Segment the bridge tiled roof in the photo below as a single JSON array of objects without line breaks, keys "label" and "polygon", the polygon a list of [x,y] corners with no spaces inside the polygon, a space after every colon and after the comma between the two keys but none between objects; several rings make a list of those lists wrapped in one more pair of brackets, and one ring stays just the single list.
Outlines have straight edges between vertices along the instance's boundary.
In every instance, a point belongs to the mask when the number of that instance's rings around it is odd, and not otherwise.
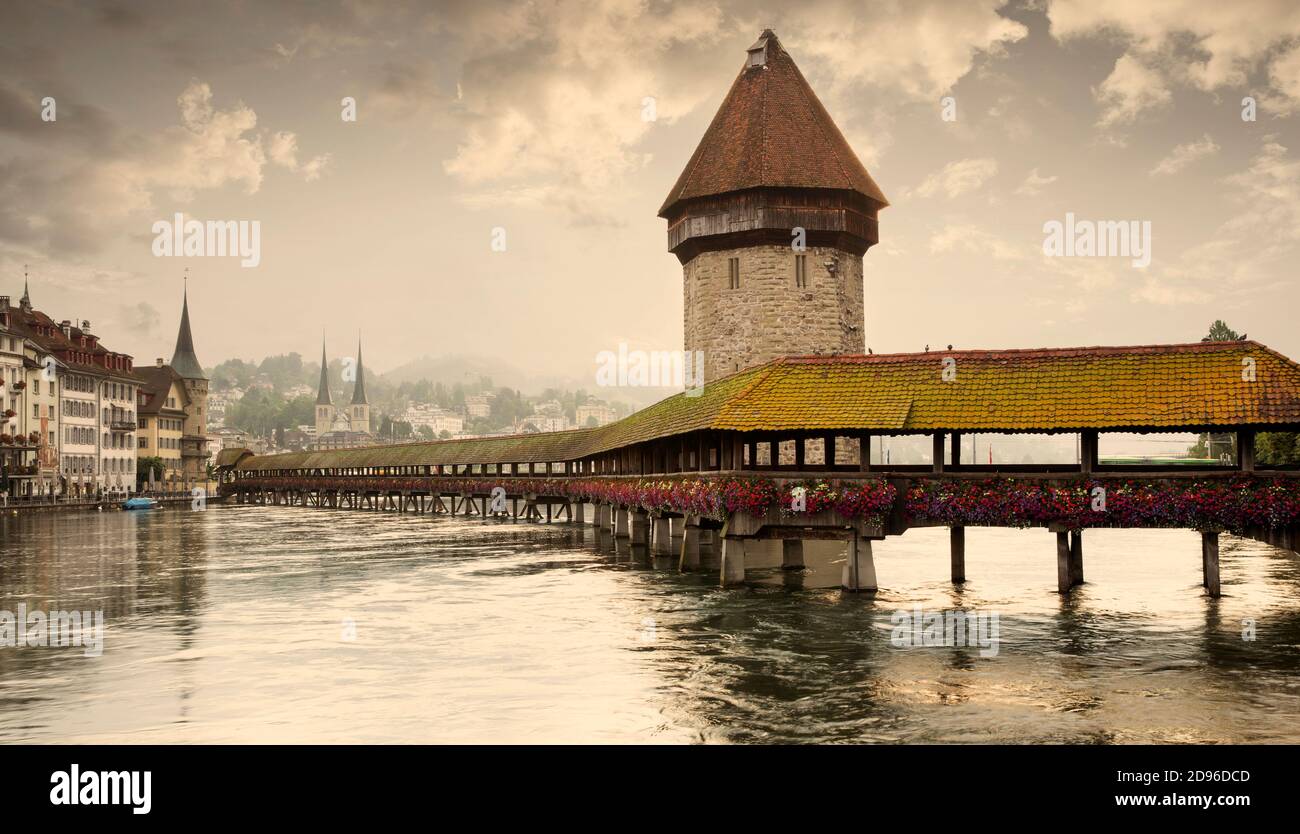
[{"label": "bridge tiled roof", "polygon": [[[761,431],[869,431],[885,434],[942,432],[1064,432],[1094,429],[1117,431],[1163,431],[1300,426],[1300,365],[1254,341],[1123,347],[930,352],[914,354],[785,357],[707,384],[697,396],[678,394],[608,426],[564,432],[434,442],[249,458],[239,464],[241,469],[571,461],[641,442],[702,430]],[[956,374],[950,382],[944,379],[945,366]]]}]

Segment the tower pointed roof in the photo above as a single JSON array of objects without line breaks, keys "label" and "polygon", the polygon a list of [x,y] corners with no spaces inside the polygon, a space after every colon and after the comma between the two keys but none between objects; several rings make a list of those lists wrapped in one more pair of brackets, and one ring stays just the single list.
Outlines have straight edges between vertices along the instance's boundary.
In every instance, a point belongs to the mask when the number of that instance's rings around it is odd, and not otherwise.
[{"label": "tower pointed roof", "polygon": [[773,31],[767,28],[748,50],[745,64],[658,214],[666,218],[680,201],[758,187],[820,188],[856,191],[883,207],[889,204]]},{"label": "tower pointed roof", "polygon": [[30,311],[32,307],[30,297],[28,283],[28,274],[25,268],[24,275],[24,291],[20,301],[20,307],[25,311]]},{"label": "tower pointed roof", "polygon": [[364,367],[362,357],[360,336],[358,340],[357,358],[356,379],[353,391],[352,404],[368,404],[365,389]]},{"label": "tower pointed roof", "polygon": [[332,405],[332,401],[330,396],[328,378],[328,364],[326,356],[326,350],[324,336],[322,342],[321,369],[316,405]]},{"label": "tower pointed roof", "polygon": [[172,368],[184,379],[206,379],[200,363],[195,353],[188,312],[187,289],[183,293],[183,304],[181,320],[176,344],[171,363]]}]

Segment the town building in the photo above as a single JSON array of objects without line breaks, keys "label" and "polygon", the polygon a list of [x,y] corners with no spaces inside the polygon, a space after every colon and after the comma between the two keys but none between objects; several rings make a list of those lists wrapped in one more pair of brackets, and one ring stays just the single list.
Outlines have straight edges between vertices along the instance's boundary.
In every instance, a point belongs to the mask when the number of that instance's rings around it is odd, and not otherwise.
[{"label": "town building", "polygon": [[415,429],[426,427],[431,431],[434,438],[440,438],[445,431],[449,436],[454,436],[464,433],[464,417],[444,410],[435,405],[426,403],[410,405],[404,414],[403,419]]},{"label": "town building", "polygon": [[[23,352],[26,377],[21,405],[23,431],[30,441],[34,432],[42,442],[34,460],[36,467],[22,476],[34,480],[9,491],[11,495],[37,494],[56,483],[51,459],[57,454],[58,493],[81,497],[112,493],[124,494],[134,491],[136,454],[135,400],[137,383],[132,374],[132,356],[106,348],[91,331],[90,321],[55,320],[33,306],[26,280],[23,295],[16,309],[5,300],[0,305],[7,331],[25,340]],[[57,444],[57,452],[48,441],[52,430]],[[57,404],[53,418],[48,406]],[[20,410],[6,406],[5,413]]]},{"label": "town building", "polygon": [[496,396],[492,393],[482,393],[484,394],[469,395],[464,398],[464,406],[466,414],[470,418],[490,416],[492,401]]},{"label": "town building", "polygon": [[135,376],[139,380],[138,403],[139,424],[137,452],[139,458],[159,458],[162,463],[161,481],[155,484],[166,489],[185,481],[182,459],[182,442],[185,432],[186,407],[189,403],[185,385],[172,366],[166,365],[160,357],[153,368],[137,369]]},{"label": "town building", "polygon": [[617,414],[613,408],[602,402],[596,401],[589,401],[575,408],[575,426],[581,428],[600,426],[614,422],[617,418]]}]

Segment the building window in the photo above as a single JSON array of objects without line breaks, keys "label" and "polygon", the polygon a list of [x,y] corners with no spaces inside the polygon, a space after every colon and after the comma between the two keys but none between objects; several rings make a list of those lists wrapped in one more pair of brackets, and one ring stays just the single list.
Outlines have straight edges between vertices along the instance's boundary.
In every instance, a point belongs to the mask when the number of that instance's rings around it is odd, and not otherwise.
[{"label": "building window", "polygon": [[806,255],[800,254],[795,256],[795,282],[796,288],[807,288]]},{"label": "building window", "polygon": [[740,266],[738,257],[728,258],[729,270],[729,289],[739,289],[740,285]]}]

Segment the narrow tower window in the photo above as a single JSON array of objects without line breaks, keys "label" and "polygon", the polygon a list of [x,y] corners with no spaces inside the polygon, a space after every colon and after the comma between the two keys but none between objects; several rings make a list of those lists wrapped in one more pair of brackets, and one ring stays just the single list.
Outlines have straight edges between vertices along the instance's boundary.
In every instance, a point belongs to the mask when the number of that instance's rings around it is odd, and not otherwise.
[{"label": "narrow tower window", "polygon": [[729,289],[739,289],[740,285],[740,276],[739,257],[734,257],[728,259],[729,267]]},{"label": "narrow tower window", "polygon": [[807,288],[806,255],[800,254],[795,256],[795,282],[796,288]]}]

